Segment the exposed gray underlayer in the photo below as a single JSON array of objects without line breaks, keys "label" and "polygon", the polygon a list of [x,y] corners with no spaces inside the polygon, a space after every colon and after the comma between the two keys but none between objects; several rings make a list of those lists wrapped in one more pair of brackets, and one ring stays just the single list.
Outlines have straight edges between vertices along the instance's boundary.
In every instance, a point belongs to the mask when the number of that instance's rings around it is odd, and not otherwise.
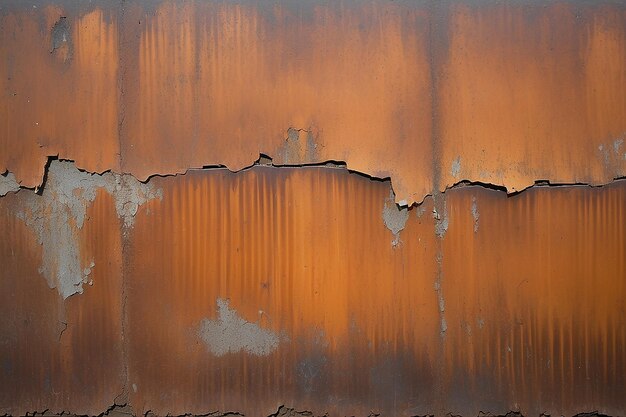
[{"label": "exposed gray underlayer", "polygon": [[[93,259],[85,259],[80,250],[79,232],[83,226],[87,210],[95,198],[98,190],[102,190],[114,198],[117,215],[120,219],[125,233],[133,226],[134,217],[140,206],[153,199],[162,199],[162,190],[154,188],[149,179],[144,183],[129,174],[120,174],[109,172],[102,174],[93,174],[77,169],[72,161],[51,160],[45,176],[47,180],[39,194],[29,191],[14,214],[33,230],[42,248],[42,262],[39,270],[51,288],[56,288],[64,300],[74,294],[83,292],[83,284],[93,284],[90,274],[98,261]],[[411,207],[404,207],[397,204],[393,189],[390,184],[390,193],[382,208],[382,221],[393,237],[391,245],[395,247],[401,244],[400,233],[405,227]],[[432,213],[435,223],[435,234],[443,240],[449,226],[446,198],[439,198],[441,204],[435,206]],[[11,172],[0,176],[0,197],[16,192],[22,189]],[[478,232],[480,215],[477,201],[473,197],[471,211],[474,222],[474,231]],[[459,172],[461,161],[457,157],[452,166],[453,175]],[[503,187],[478,183],[475,185],[506,191]],[[329,169],[348,169],[344,166],[322,164]],[[415,204],[419,217],[423,214],[423,205]],[[448,189],[467,184],[467,180],[461,180]],[[445,193],[433,192],[432,196],[441,196]],[[260,159],[246,170],[264,161]],[[265,166],[271,164],[271,159],[266,158]],[[65,242],[62,246],[57,242]]]},{"label": "exposed gray underlayer", "polygon": [[217,298],[218,316],[216,320],[205,319],[199,324],[198,335],[213,355],[223,356],[229,353],[237,353],[241,351],[257,356],[267,356],[278,348],[280,342],[286,338],[267,329],[261,328],[258,324],[249,322],[240,317],[234,309],[230,307],[229,300]]},{"label": "exposed gray underlayer", "polygon": [[64,300],[74,294],[83,292],[83,284],[93,284],[90,275],[96,264],[94,259],[85,260],[81,253],[79,232],[84,224],[87,210],[96,197],[98,190],[102,189],[114,198],[117,215],[121,220],[125,230],[132,227],[134,217],[141,205],[155,198],[162,199],[162,191],[154,189],[152,185],[139,182],[133,176],[108,173],[101,175],[87,173],[79,170],[70,162],[54,160],[50,164],[47,174],[47,180],[41,195],[29,191],[21,201],[14,214],[33,230],[42,249],[42,263],[39,270],[51,288],[56,288]]}]

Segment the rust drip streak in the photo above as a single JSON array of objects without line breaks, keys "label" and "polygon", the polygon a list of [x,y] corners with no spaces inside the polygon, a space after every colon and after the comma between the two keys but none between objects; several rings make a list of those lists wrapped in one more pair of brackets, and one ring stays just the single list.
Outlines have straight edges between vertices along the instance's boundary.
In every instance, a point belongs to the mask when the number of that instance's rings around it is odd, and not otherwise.
[{"label": "rust drip streak", "polygon": [[626,367],[626,219],[626,8],[622,2],[565,0],[553,2],[357,2],[123,1],[76,4],[57,1],[7,2],[0,6],[0,229],[8,236],[0,244],[0,415],[42,411],[98,414],[114,403],[127,402],[134,413],[179,414],[231,409],[248,415],[273,412],[279,403],[328,415],[476,415],[480,412],[565,415],[594,411],[609,415],[625,415]]},{"label": "rust drip streak", "polygon": [[[55,300],[36,268],[40,257],[33,235],[16,216],[1,216],[12,236],[30,243],[15,247],[5,243],[1,257],[13,260],[0,282],[21,298],[5,298],[3,304],[16,323],[29,323],[29,317],[50,317],[33,323],[35,334],[51,338],[48,353],[41,355],[18,339],[5,345],[13,388],[10,412],[19,413],[40,408],[95,413],[125,391],[136,413],[150,409],[158,414],[200,413],[208,409],[235,410],[248,414],[272,409],[276,400],[319,412],[362,414],[375,410],[384,414],[423,413],[436,408],[465,415],[487,408],[501,414],[513,409],[528,415],[541,411],[573,414],[594,408],[608,414],[621,413],[626,359],[618,347],[623,343],[624,257],[624,181],[599,188],[581,187],[533,188],[515,197],[481,187],[463,187],[446,192],[449,227],[443,239],[436,235],[433,198],[427,198],[420,213],[411,209],[394,247],[394,235],[381,218],[390,195],[389,183],[371,181],[340,169],[255,167],[237,174],[222,169],[191,171],[186,175],[151,179],[149,186],[162,191],[163,200],[151,200],[138,207],[132,229],[125,234],[117,217],[115,200],[102,190],[96,198],[79,235],[82,260],[94,259],[93,286],[62,303],[30,305],[29,298]],[[93,376],[92,348],[108,360],[102,382],[117,389],[90,391],[65,382],[83,367]],[[23,378],[26,368],[39,370],[41,384],[81,394],[68,402],[53,402]],[[439,269],[445,276],[446,349],[441,350],[439,305],[432,286]],[[103,347],[91,347],[80,334],[91,335],[105,320],[113,330]],[[25,201],[29,190],[0,198],[0,205],[13,211]],[[203,339],[211,325],[226,329],[224,341]],[[94,297],[109,307],[90,306],[91,315],[67,307],[94,301]],[[126,288],[124,340],[121,335],[122,285]],[[46,369],[48,358],[75,366]],[[116,261],[107,268],[108,248],[114,248]],[[475,209],[480,211],[480,228],[475,232]],[[437,266],[437,250],[446,261]],[[7,335],[30,334],[12,329]],[[336,395],[344,399],[340,404],[330,400]],[[237,345],[227,335],[237,335]]]},{"label": "rust drip streak", "polygon": [[[1,137],[6,152],[0,154],[0,171],[12,171],[20,184],[30,188],[40,183],[45,159],[49,154],[73,160],[90,172],[112,171],[130,173],[142,181],[155,174],[181,173],[192,167],[224,165],[236,171],[254,162],[260,153],[274,156],[276,164],[298,165],[341,159],[353,170],[393,180],[398,201],[416,202],[463,179],[502,186],[513,193],[542,180],[560,183],[604,184],[626,173],[625,147],[626,121],[625,10],[619,3],[556,2],[545,7],[539,4],[467,4],[463,2],[397,4],[378,1],[369,4],[331,5],[313,2],[280,4],[273,8],[253,3],[210,2],[189,4],[172,1],[150,4],[129,0],[123,6],[107,4],[84,10],[48,5],[29,12],[11,3],[2,17],[3,43],[0,53],[9,63],[2,69],[0,111],[6,127]],[[64,15],[63,33],[52,30]],[[303,130],[291,138],[290,125]],[[40,20],[50,31],[40,30]]]}]

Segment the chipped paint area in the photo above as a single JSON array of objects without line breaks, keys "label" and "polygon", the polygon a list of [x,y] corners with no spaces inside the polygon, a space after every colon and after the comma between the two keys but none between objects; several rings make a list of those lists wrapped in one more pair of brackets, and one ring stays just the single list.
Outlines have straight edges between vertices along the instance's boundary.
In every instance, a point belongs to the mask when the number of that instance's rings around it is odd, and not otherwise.
[{"label": "chipped paint area", "polygon": [[440,333],[443,338],[448,328],[447,322],[445,316],[445,300],[443,292],[442,283],[442,276],[441,267],[443,260],[443,255],[441,252],[436,255],[436,260],[439,267],[436,278],[434,284],[434,289],[437,296],[437,300],[440,323]]},{"label": "chipped paint area", "polygon": [[459,155],[452,163],[451,171],[451,175],[456,179],[459,179],[461,171],[461,158]]},{"label": "chipped paint area", "polygon": [[382,213],[382,217],[385,225],[394,235],[394,240],[391,242],[394,247],[400,244],[399,234],[404,228],[409,217],[409,212],[407,208],[400,208],[395,202],[395,195],[392,189],[390,191],[390,196],[385,201]]},{"label": "chipped paint area", "polygon": [[15,215],[34,231],[42,248],[42,263],[38,271],[45,277],[50,288],[56,288],[64,300],[74,294],[83,292],[83,284],[92,282],[89,277],[96,262],[91,260],[84,265],[81,260],[79,231],[84,225],[87,209],[96,197],[98,189],[103,189],[114,197],[117,213],[126,229],[132,226],[134,217],[140,205],[155,198],[162,198],[162,193],[149,185],[141,183],[131,176],[108,173],[101,175],[87,173],[77,169],[73,163],[64,161],[52,161],[48,171],[48,178],[41,195],[31,192],[26,194],[23,206],[18,208]]},{"label": "chipped paint area", "polygon": [[480,213],[479,211],[476,197],[472,197],[471,210],[472,215],[474,223],[473,230],[474,228],[474,232],[478,232],[479,227],[479,223]]},{"label": "chipped paint area", "polygon": [[318,145],[316,142],[316,136],[313,130],[309,129],[298,129],[291,127],[287,131],[287,136],[281,149],[277,152],[278,158],[277,163],[284,165],[299,165],[315,163],[319,161],[318,150]]},{"label": "chipped paint area", "polygon": [[15,178],[14,174],[9,172],[5,175],[0,175],[0,197],[5,195],[11,192],[17,192],[20,188],[20,187]]},{"label": "chipped paint area", "polygon": [[[598,150],[605,167],[609,167],[613,164],[619,166],[626,160],[626,152],[623,152],[624,143],[626,139],[626,133],[624,133],[616,139],[611,143],[607,144],[601,144],[598,146]],[[619,173],[623,172],[618,170],[618,174]]]},{"label": "chipped paint area", "polygon": [[259,356],[267,356],[277,349],[281,340],[285,338],[267,329],[261,328],[258,324],[249,322],[239,317],[236,310],[230,308],[229,300],[217,298],[218,316],[217,320],[204,319],[200,324],[198,331],[198,335],[212,353],[217,356],[223,356],[229,353],[236,353],[243,351],[249,354]]},{"label": "chipped paint area", "polygon": [[[443,198],[443,204],[436,204],[436,206],[433,210],[433,217],[435,220],[435,234],[440,238],[444,237],[448,229],[449,225],[449,221],[447,209],[447,204],[445,198]],[[437,206],[441,206],[440,210],[437,210]]]}]

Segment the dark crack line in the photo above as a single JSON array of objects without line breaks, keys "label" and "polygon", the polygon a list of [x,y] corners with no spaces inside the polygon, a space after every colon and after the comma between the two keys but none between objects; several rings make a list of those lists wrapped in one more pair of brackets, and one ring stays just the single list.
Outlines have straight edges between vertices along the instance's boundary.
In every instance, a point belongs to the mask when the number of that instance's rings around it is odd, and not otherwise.
[{"label": "dark crack line", "polygon": [[[110,169],[99,172],[88,171],[77,166],[74,160],[65,158],[60,158],[58,154],[48,156],[41,185],[34,187],[19,186],[19,190],[30,190],[41,196],[46,185],[50,165],[52,161],[70,162],[75,164],[76,170],[93,175],[103,175],[107,173],[131,176],[142,184],[147,184],[154,178],[163,178],[183,176],[193,171],[203,171],[226,170],[232,173],[242,173],[257,167],[277,169],[310,168],[320,168],[332,170],[342,170],[375,182],[389,182],[392,190],[396,194],[393,188],[393,180],[390,176],[378,177],[359,171],[350,169],[344,161],[328,159],[320,162],[299,164],[274,164],[271,158],[264,153],[260,153],[258,159],[251,164],[238,170],[233,170],[224,165],[206,165],[199,167],[191,167],[181,172],[169,173],[156,173],[149,176],[144,180],[138,179],[130,172],[120,172]],[[531,189],[542,188],[575,187],[601,188],[626,179],[626,175],[615,177],[607,182],[592,183],[580,182],[553,182],[545,179],[535,180],[534,184],[519,190],[509,191],[504,185],[466,179],[461,179],[451,185],[446,186],[442,191],[435,190],[424,195],[421,200],[414,202],[410,205],[402,205],[396,202],[398,207],[411,209],[422,205],[427,198],[433,198],[438,195],[444,196],[448,191],[469,186],[475,186],[495,191],[506,193],[508,197],[514,197]]]}]

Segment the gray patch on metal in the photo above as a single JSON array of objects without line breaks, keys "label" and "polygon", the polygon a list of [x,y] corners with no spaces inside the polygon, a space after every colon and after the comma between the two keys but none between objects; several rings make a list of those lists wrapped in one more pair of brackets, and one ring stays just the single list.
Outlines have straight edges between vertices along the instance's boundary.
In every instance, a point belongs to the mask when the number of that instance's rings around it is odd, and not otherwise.
[{"label": "gray patch on metal", "polygon": [[64,300],[74,294],[83,292],[83,283],[93,283],[89,277],[95,265],[93,259],[84,266],[81,260],[79,230],[83,227],[87,209],[95,199],[98,189],[102,188],[114,196],[117,214],[123,221],[124,228],[132,226],[132,219],[140,205],[154,198],[161,198],[162,194],[160,190],[154,190],[152,186],[141,183],[130,176],[108,173],[101,175],[91,174],[78,170],[72,162],[52,161],[48,171],[48,179],[41,195],[30,193],[24,195],[23,206],[15,215],[35,232],[38,241],[42,246],[42,264],[38,270],[45,277],[50,288],[56,288]]},{"label": "gray patch on metal", "polygon": [[451,173],[453,177],[458,179],[460,175],[461,169],[461,157],[459,156],[452,162]]},{"label": "gray patch on metal", "polygon": [[74,46],[72,40],[72,30],[67,17],[61,16],[52,28],[50,36],[51,40],[51,46],[50,53],[65,51],[58,56],[65,62],[68,63],[72,60]]},{"label": "gray patch on metal", "polygon": [[477,204],[477,200],[476,197],[472,197],[472,202],[471,209],[472,215],[474,222],[474,232],[477,232],[479,227],[479,219],[480,215]]},{"label": "gray patch on metal", "polygon": [[139,181],[135,177],[128,175],[121,175],[113,173],[108,173],[104,175],[106,182],[105,187],[108,193],[114,196],[117,215],[122,220],[125,227],[129,228],[133,226],[135,216],[140,206],[154,199],[162,200],[162,189],[156,189],[149,184],[145,184]]},{"label": "gray patch on metal", "polygon": [[606,147],[602,144],[598,146],[598,150],[599,150],[602,156],[603,162],[604,160],[604,164],[606,167],[609,163],[609,150],[604,148]]},{"label": "gray patch on metal", "polygon": [[11,192],[16,192],[20,189],[20,185],[17,182],[15,177],[13,173],[8,172],[6,175],[0,175],[0,197],[5,195]]},{"label": "gray patch on metal", "polygon": [[426,209],[423,204],[422,205],[418,205],[416,209],[416,214],[417,218],[421,218],[425,212],[426,210]]},{"label": "gray patch on metal", "polygon": [[61,17],[54,25],[51,32],[51,52],[62,47],[65,44],[71,42],[71,30],[68,21],[66,17]]},{"label": "gray patch on metal", "polygon": [[261,328],[258,324],[249,322],[239,317],[236,311],[230,308],[228,300],[217,298],[218,316],[217,320],[204,319],[200,324],[198,331],[198,335],[212,353],[217,356],[223,356],[229,353],[236,353],[243,350],[247,353],[258,356],[267,356],[277,349],[282,337],[270,330]]},{"label": "gray patch on metal", "polygon": [[443,213],[439,213],[435,207],[433,210],[433,217],[435,220],[435,233],[439,238],[443,238],[447,231],[449,226],[449,222],[448,217],[446,200],[444,198],[443,203]]},{"label": "gray patch on metal", "polygon": [[395,201],[395,196],[392,189],[390,191],[390,196],[385,201],[382,213],[382,217],[385,225],[394,235],[394,239],[391,245],[396,246],[400,243],[399,236],[399,232],[404,229],[409,216],[408,208],[399,208]]},{"label": "gray patch on metal", "polygon": [[319,162],[318,151],[318,146],[315,135],[312,130],[300,129],[290,127],[287,131],[287,137],[282,148],[278,153],[277,163],[280,165],[298,165],[309,164]]}]

